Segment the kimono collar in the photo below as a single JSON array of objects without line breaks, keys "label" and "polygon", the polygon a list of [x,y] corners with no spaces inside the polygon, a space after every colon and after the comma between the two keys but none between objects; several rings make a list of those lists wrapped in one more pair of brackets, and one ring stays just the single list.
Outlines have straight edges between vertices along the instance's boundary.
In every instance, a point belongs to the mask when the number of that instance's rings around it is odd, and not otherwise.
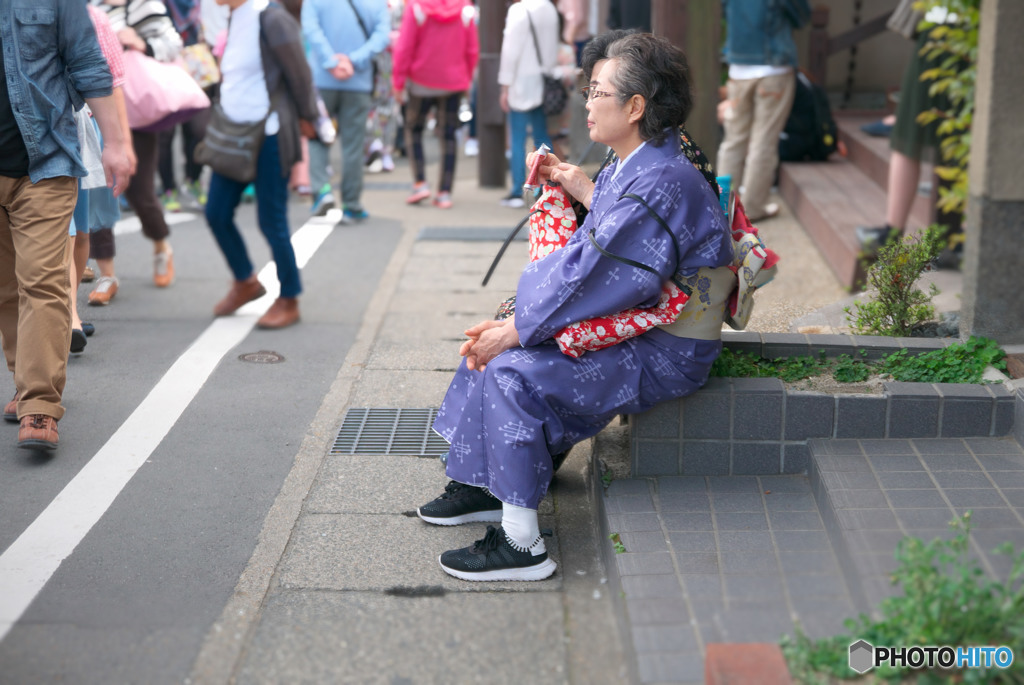
[{"label": "kimono collar", "polygon": [[632,159],[647,145],[647,141],[644,141],[624,159],[619,159],[609,180],[614,180],[623,168],[626,163]]}]

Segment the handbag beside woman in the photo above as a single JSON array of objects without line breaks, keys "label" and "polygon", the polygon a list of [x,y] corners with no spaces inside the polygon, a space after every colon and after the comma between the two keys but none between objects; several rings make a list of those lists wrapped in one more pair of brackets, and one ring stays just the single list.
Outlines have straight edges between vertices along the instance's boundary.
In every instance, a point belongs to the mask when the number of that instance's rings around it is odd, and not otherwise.
[{"label": "handbag beside woman", "polygon": [[[262,0],[215,0],[231,9],[228,37],[221,63],[220,97],[203,141],[196,147],[196,160],[209,165],[213,171],[205,211],[207,220],[235,278],[229,292],[214,308],[214,316],[226,316],[267,293],[256,274],[233,216],[248,183],[254,183],[259,227],[270,245],[280,284],[280,295],[256,324],[261,328],[284,328],[299,321],[298,297],[302,289],[287,218],[288,180],[292,166],[301,159],[301,124],[311,133],[318,114],[311,75],[304,53],[300,26],[282,6]],[[233,137],[246,140],[238,155],[224,154]]]}]

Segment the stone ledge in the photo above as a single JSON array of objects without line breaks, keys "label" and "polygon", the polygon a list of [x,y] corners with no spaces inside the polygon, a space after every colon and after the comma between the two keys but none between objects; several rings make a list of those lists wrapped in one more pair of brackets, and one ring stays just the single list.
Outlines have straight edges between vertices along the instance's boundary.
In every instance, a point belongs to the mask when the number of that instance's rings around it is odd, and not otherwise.
[{"label": "stone ledge", "polygon": [[705,662],[705,685],[789,685],[793,682],[781,650],[777,644],[767,643],[712,643],[707,646]]}]

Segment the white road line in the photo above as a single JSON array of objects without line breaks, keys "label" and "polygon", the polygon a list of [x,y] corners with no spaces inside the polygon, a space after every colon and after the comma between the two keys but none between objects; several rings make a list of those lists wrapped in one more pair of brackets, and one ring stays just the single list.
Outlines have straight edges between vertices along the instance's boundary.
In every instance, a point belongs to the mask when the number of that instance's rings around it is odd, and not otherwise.
[{"label": "white road line", "polygon": [[[141,231],[141,220],[136,216],[130,216],[116,222],[113,228],[114,236],[124,235]],[[203,219],[203,215],[185,212],[183,213],[164,213],[165,222],[169,225],[173,225],[186,222],[197,219]]]},{"label": "white road line", "polygon": [[[269,294],[243,308],[234,316],[216,319],[176,361],[137,408],[83,468],[0,557],[0,641],[5,637],[55,572],[107,510],[119,494],[168,433],[223,358],[249,334],[257,318],[277,295],[276,269],[272,261],[258,274]],[[341,217],[341,210],[334,210],[325,218],[311,220],[293,235],[292,240],[300,270],[308,262]]]}]

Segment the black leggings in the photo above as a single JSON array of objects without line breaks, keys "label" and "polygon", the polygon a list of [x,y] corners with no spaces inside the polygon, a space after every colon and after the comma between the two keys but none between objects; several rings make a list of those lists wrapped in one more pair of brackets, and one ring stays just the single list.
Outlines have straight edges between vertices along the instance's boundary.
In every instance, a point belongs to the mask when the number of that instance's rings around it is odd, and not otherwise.
[{"label": "black leggings", "polygon": [[406,131],[408,146],[412,160],[415,183],[425,182],[425,161],[422,142],[423,133],[430,110],[436,107],[438,120],[438,125],[443,133],[442,144],[442,171],[439,192],[452,192],[456,161],[456,132],[460,124],[458,112],[463,93],[459,92],[443,96],[422,98],[410,95],[406,109]]}]

